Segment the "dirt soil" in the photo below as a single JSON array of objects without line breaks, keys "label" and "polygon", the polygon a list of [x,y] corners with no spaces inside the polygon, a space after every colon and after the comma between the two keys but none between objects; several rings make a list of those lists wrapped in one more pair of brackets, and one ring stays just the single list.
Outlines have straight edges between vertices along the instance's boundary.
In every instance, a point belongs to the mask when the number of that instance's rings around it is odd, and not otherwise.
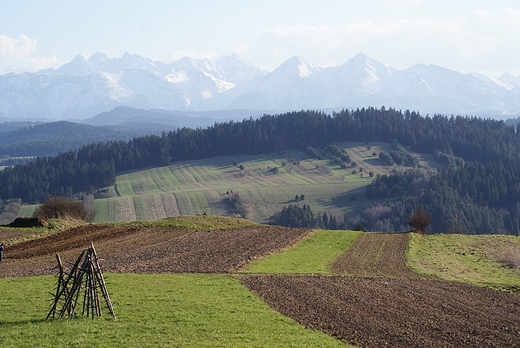
[{"label": "dirt soil", "polygon": [[132,228],[110,225],[93,224],[72,228],[65,231],[37,239],[15,244],[6,248],[4,261],[0,265],[0,277],[5,277],[55,274],[54,268],[57,264],[55,253],[59,253],[64,263],[73,263],[83,250],[93,241],[103,272],[164,273],[227,273],[237,269],[254,259],[285,248],[311,233],[312,229],[301,229],[267,226],[252,227],[224,230],[202,231],[190,231],[183,228],[152,227]]},{"label": "dirt soil", "polygon": [[456,282],[422,279],[371,277],[363,277],[296,275],[238,275],[242,283],[262,297],[272,308],[310,328],[323,331],[348,343],[363,347],[436,347],[520,347],[520,296]]},{"label": "dirt soil", "polygon": [[409,233],[362,233],[347,251],[336,259],[330,267],[335,273],[348,276],[266,275],[238,275],[242,283],[263,298],[270,306],[307,327],[323,331],[348,343],[363,347],[520,347],[520,296],[456,282],[434,280],[415,273],[406,265],[406,251],[409,239]]},{"label": "dirt soil", "polygon": [[[338,275],[236,275],[242,283],[263,298],[270,306],[307,327],[325,332],[343,341],[363,347],[520,347],[520,296],[460,283],[421,278],[406,267],[405,253],[408,239],[408,234],[363,233],[347,252],[335,261],[333,268]],[[133,228],[111,225],[94,224],[81,226],[33,240],[10,245],[5,252],[6,258],[0,264],[0,277],[6,277],[55,274],[55,253],[59,252],[64,263],[71,265],[83,250],[93,241],[104,272],[166,273],[229,273],[239,269],[251,260],[288,247],[310,234],[313,230],[268,226],[250,227],[230,230],[192,231],[183,228],[149,227]]]},{"label": "dirt soil", "polygon": [[331,268],[334,273],[341,274],[368,276],[391,276],[415,278],[420,276],[411,270],[406,264],[406,251],[409,240],[409,233],[381,233],[367,232],[360,235],[352,244],[346,253],[342,254],[332,263]]}]

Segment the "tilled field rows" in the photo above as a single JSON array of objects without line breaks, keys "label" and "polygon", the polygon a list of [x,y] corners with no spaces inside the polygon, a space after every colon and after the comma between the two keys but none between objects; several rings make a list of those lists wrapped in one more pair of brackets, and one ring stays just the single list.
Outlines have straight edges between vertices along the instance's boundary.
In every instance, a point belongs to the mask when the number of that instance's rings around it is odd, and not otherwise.
[{"label": "tilled field rows", "polygon": [[81,249],[87,248],[92,240],[95,244],[99,257],[103,259],[100,263],[103,271],[114,272],[157,273],[227,273],[238,269],[251,260],[285,248],[311,233],[311,229],[288,228],[276,226],[263,226],[211,231],[189,231],[183,228],[152,227],[132,228],[109,225],[85,225],[35,240],[19,243],[9,248],[6,259],[2,263],[0,277],[38,275],[56,273],[52,269],[56,264],[54,253],[59,252],[64,261],[74,262]]},{"label": "tilled field rows", "polygon": [[280,275],[238,275],[243,284],[258,294],[273,308],[310,328],[323,331],[346,342],[363,347],[436,347],[520,347],[520,329],[519,324],[520,296],[456,282],[421,279],[370,277],[356,278],[344,276]]},{"label": "tilled field rows", "polygon": [[341,274],[368,276],[386,276],[409,277],[417,277],[419,276],[406,266],[406,251],[409,239],[409,233],[381,233],[367,232],[360,235],[346,252],[338,257],[331,266],[332,270],[336,273]]},{"label": "tilled field rows", "polygon": [[263,226],[240,229],[209,231],[198,231],[190,233],[175,239],[165,241],[136,250],[131,250],[119,255],[104,263],[103,267],[109,271],[118,272],[147,273],[225,273],[236,270],[255,258],[263,256],[291,245],[304,236],[311,233],[311,229],[297,229]]}]

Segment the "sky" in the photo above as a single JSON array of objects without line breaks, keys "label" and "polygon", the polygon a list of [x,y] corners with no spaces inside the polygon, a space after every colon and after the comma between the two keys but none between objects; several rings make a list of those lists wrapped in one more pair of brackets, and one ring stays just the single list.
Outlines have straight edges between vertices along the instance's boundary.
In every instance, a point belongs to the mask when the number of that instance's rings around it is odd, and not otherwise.
[{"label": "sky", "polygon": [[186,0],[182,1],[174,0],[92,0],[86,1],[64,0],[0,0],[0,73],[35,71],[46,68],[57,68],[80,54],[88,57],[97,52],[105,53],[109,58],[119,58],[126,52],[170,64],[184,56],[215,59],[225,55],[235,53],[256,66],[271,71],[293,56],[301,56],[309,63],[322,67],[338,66],[345,63],[357,54],[362,53],[394,69],[405,69],[415,64],[432,64],[463,72],[475,72],[497,77],[505,73],[520,77],[520,0],[320,0]]}]

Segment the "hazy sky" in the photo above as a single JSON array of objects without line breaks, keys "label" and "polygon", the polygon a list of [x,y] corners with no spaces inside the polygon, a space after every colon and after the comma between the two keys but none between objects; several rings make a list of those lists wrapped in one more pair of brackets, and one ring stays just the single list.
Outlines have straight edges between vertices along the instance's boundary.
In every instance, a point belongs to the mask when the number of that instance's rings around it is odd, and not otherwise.
[{"label": "hazy sky", "polygon": [[121,56],[126,52],[169,63],[184,56],[199,58],[217,58],[223,55],[235,53],[257,66],[271,71],[292,56],[299,55],[310,63],[323,67],[341,65],[358,53],[363,53],[396,69],[405,69],[417,63],[438,65],[463,72],[479,72],[496,77],[507,71],[515,76],[520,76],[520,0],[514,0],[322,0],[318,1],[296,0],[186,0],[182,1],[130,0],[90,0],[86,1],[66,0],[0,0],[0,73],[32,71],[50,67],[56,68],[80,54],[89,56],[96,52],[103,52],[110,58]]}]

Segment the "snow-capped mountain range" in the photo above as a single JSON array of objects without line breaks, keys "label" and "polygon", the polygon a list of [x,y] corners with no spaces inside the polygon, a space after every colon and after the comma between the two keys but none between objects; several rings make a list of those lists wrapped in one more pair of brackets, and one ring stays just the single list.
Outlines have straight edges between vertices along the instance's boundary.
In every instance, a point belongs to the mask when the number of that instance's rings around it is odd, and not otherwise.
[{"label": "snow-capped mountain range", "polygon": [[339,67],[321,68],[308,63],[301,57],[290,58],[270,73],[246,62],[236,55],[226,56],[213,61],[186,57],[169,64],[126,53],[120,58],[109,59],[102,53],[96,53],[89,58],[79,55],[59,68],[42,70],[36,73],[8,74],[0,75],[0,118],[36,118],[52,120],[71,119],[77,120],[89,118],[122,105],[142,109],[159,109],[189,112],[216,110],[276,110],[283,111],[307,109],[332,109],[366,107],[370,106],[414,110],[424,114],[446,114],[479,115],[502,118],[520,114],[520,78],[505,74],[497,78],[473,73],[462,73],[437,66],[417,64],[405,70],[396,70],[360,53]]}]

